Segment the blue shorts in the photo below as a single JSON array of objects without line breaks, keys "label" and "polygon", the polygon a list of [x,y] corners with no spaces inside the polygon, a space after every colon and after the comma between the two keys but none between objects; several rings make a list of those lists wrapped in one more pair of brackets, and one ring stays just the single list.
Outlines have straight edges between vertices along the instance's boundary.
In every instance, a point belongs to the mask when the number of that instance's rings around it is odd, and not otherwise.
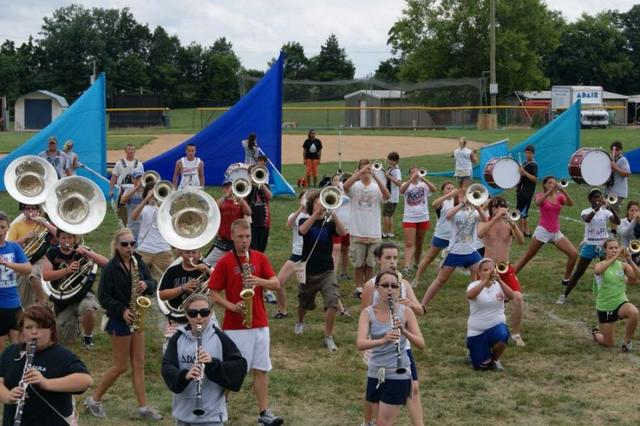
[{"label": "blue shorts", "polygon": [[480,367],[482,363],[491,358],[492,352],[492,347],[499,342],[508,343],[510,333],[506,324],[502,323],[488,329],[480,335],[469,337],[467,337],[467,347],[469,350],[469,356],[471,360],[472,366],[476,369]]},{"label": "blue shorts", "polygon": [[292,253],[289,258],[290,261],[294,262],[294,263],[302,260],[303,259],[302,255],[292,254],[294,253]]},{"label": "blue shorts", "polygon": [[472,253],[464,255],[449,253],[444,261],[443,266],[454,267],[462,267],[467,268],[481,261],[483,257],[476,251],[472,252]]},{"label": "blue shorts", "polygon": [[110,335],[121,336],[119,337],[126,336],[130,336],[132,333],[129,325],[122,320],[114,319],[109,318],[105,328],[105,332]]},{"label": "blue shorts", "polygon": [[579,256],[586,259],[592,260],[597,258],[599,259],[604,257],[604,251],[603,246],[590,244],[582,243],[579,250]]},{"label": "blue shorts", "polygon": [[442,249],[446,249],[447,248],[449,244],[449,240],[447,240],[434,236],[432,238],[431,245],[434,247]]},{"label": "blue shorts", "polygon": [[481,255],[479,256],[484,257],[485,253],[485,248],[484,246],[479,248],[478,247],[477,252]]},{"label": "blue shorts", "polygon": [[378,403],[381,402],[392,405],[405,405],[406,401],[410,394],[411,390],[411,379],[405,379],[397,380],[392,379],[388,379],[383,383],[378,386],[378,379],[369,377],[367,378],[366,395],[366,401],[374,403]]},{"label": "blue shorts", "polygon": [[406,351],[410,362],[410,366],[411,376],[412,380],[414,381],[418,380],[418,376],[417,371],[415,360],[413,355],[411,349],[407,349]]}]

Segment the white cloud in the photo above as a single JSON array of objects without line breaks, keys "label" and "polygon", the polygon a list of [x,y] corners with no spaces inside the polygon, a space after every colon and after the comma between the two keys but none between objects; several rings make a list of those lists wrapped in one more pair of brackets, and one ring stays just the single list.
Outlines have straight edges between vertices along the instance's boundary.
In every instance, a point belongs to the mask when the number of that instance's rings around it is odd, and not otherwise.
[{"label": "white cloud", "polygon": [[[374,71],[380,62],[390,57],[390,49],[386,44],[389,29],[399,17],[405,4],[403,0],[323,0],[319,1],[301,0],[176,0],[86,0],[81,3],[87,7],[118,8],[129,7],[137,21],[148,24],[151,30],[157,26],[163,26],[168,33],[178,35],[183,46],[193,41],[206,46],[223,36],[232,43],[246,68],[265,69],[269,60],[277,55],[279,48],[288,41],[297,41],[304,45],[306,56],[316,55],[329,34],[334,33],[349,57],[356,64],[356,76],[363,76]],[[71,1],[51,0],[20,0],[6,2],[2,7],[0,17],[0,40],[10,39],[19,44],[27,40],[30,35],[37,36],[45,16],[51,16],[55,9],[72,3]],[[631,0],[546,0],[549,8],[561,11],[568,20],[575,20],[584,12],[591,14],[608,9],[628,10],[635,2]]]}]

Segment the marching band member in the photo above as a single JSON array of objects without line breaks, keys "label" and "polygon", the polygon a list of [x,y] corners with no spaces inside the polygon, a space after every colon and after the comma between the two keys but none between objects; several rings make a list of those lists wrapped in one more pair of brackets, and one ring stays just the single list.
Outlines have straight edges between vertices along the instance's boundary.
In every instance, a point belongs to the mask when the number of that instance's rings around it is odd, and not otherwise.
[{"label": "marching band member", "polygon": [[501,197],[493,197],[488,206],[491,220],[479,226],[478,235],[484,242],[485,256],[496,263],[503,263],[507,265],[507,270],[499,275],[501,280],[509,286],[514,293],[511,301],[512,311],[512,330],[511,339],[519,346],[526,346],[521,336],[524,302],[521,291],[521,285],[509,260],[509,255],[513,239],[519,244],[525,244],[524,236],[517,223],[509,219],[506,200]]},{"label": "marching band member", "polygon": [[393,303],[393,313],[390,308],[390,300],[397,300],[399,296],[399,285],[397,273],[386,271],[376,275],[375,286],[379,294],[378,302],[361,311],[358,324],[357,347],[360,351],[371,350],[368,362],[366,400],[376,406],[373,411],[377,413],[375,424],[379,426],[393,425],[401,407],[411,394],[411,383],[410,360],[404,349],[408,340],[413,346],[423,350],[425,345],[424,340],[413,311],[400,303]]},{"label": "marching band member", "polygon": [[139,221],[140,225],[136,251],[150,270],[152,276],[154,280],[159,281],[163,273],[172,263],[174,259],[170,244],[168,243],[159,231],[157,218],[158,210],[158,206],[154,194],[155,183],[147,183],[144,188],[142,196],[143,198],[142,202],[135,207],[132,212],[131,217],[133,221]]},{"label": "marching band member", "polygon": [[234,221],[251,215],[251,209],[245,198],[236,198],[232,191],[232,181],[227,178],[224,182],[222,188],[223,196],[217,202],[220,212],[220,226],[217,234],[213,241],[210,251],[206,256],[205,262],[214,268],[219,259],[233,249],[233,242],[231,238],[231,226]]},{"label": "marching band member", "polygon": [[[48,230],[48,234],[45,238],[46,246],[55,238],[57,231],[56,227],[41,216],[40,206],[21,204],[21,208],[24,218],[10,226],[6,239],[10,241],[14,241],[21,245],[23,248],[36,236],[35,232],[39,226],[43,226]],[[18,283],[22,307],[31,305],[33,303],[45,303],[47,298],[42,288],[41,278],[44,261],[42,257],[32,258],[32,268],[29,276],[19,276]],[[43,250],[41,255],[44,257],[45,251]]]},{"label": "marching band member", "polygon": [[[333,250],[332,255],[336,276],[340,270],[341,272],[338,277],[339,281],[352,279],[348,274],[349,260],[350,238],[349,230],[350,204],[350,198],[342,191],[342,202],[336,210],[336,215],[342,223],[346,231],[346,235],[334,235],[333,240]],[[331,185],[343,190],[343,183],[350,175],[346,173],[338,173],[332,177]],[[341,312],[345,312],[343,308]]]},{"label": "marching band member", "polygon": [[[247,372],[247,363],[233,341],[210,320],[212,311],[208,297],[201,294],[194,294],[189,299],[185,308],[189,324],[181,325],[170,340],[162,361],[162,376],[167,386],[173,393],[173,406],[172,413],[178,426],[205,424],[209,426],[220,426],[228,420],[225,390],[239,391]],[[198,398],[204,413],[199,415],[194,412]],[[199,352],[197,342],[198,326],[201,327],[200,335],[201,346]]]},{"label": "marching band member", "polygon": [[[78,322],[79,319],[83,334],[83,346],[87,348],[93,347],[93,330],[95,325],[97,311],[100,306],[95,295],[91,290],[94,277],[83,277],[91,281],[86,284],[82,284],[83,288],[78,295],[78,300],[74,302],[67,302],[53,297],[49,298],[53,303],[61,339],[65,344],[75,341],[79,331]],[[52,287],[58,289],[61,283],[68,277],[78,272],[81,258],[95,262],[99,267],[104,267],[108,262],[107,258],[77,243],[76,236],[59,228],[57,235],[59,246],[49,249],[44,260],[43,273],[42,278],[46,281],[50,281]]]},{"label": "marching band member", "polygon": [[488,258],[483,258],[479,266],[479,279],[470,283],[467,289],[467,298],[469,302],[469,313],[467,333],[467,346],[472,367],[481,370],[492,369],[503,370],[502,365],[499,360],[505,349],[509,338],[509,332],[504,311],[504,301],[513,298],[513,290],[496,274],[494,261]]},{"label": "marching band member", "polygon": [[[611,177],[605,184],[605,195],[608,196],[612,194],[616,195],[617,201],[612,207],[617,213],[622,203],[628,196],[628,185],[629,177],[631,174],[631,169],[629,161],[623,154],[623,144],[619,141],[614,141],[610,146],[612,159],[611,164],[611,168],[612,172]],[[612,233],[615,235],[617,231],[617,227],[614,223],[612,226]]]},{"label": "marching band member", "polygon": [[395,238],[393,217],[397,207],[399,200],[400,191],[399,190],[402,183],[402,177],[401,170],[398,163],[400,158],[398,153],[394,151],[387,154],[387,163],[388,167],[385,171],[385,176],[387,180],[386,186],[390,193],[390,197],[383,203],[383,221],[382,238]]},{"label": "marching band member", "polygon": [[69,158],[65,152],[59,150],[57,146],[57,139],[54,135],[48,138],[48,146],[47,150],[41,152],[37,155],[47,161],[55,168],[58,179],[72,175],[71,163]]},{"label": "marching band member", "polygon": [[[261,184],[257,185],[252,185],[251,191],[247,197],[249,205],[251,209],[251,231],[252,233],[251,248],[264,253],[266,250],[268,242],[271,219],[270,201],[273,197],[268,184]],[[266,167],[267,157],[261,154],[257,158],[256,166]]]},{"label": "marching band member", "polygon": [[130,188],[133,184],[133,173],[135,172],[141,176],[144,172],[144,166],[135,156],[136,150],[135,146],[131,144],[127,144],[125,148],[125,157],[118,161],[114,166],[109,184],[109,198],[113,198],[114,192],[114,188],[116,185],[120,188],[119,193],[119,198],[116,203],[118,210],[117,214],[124,226],[127,226],[128,214],[126,206],[120,199],[126,189]]},{"label": "marching band member", "polygon": [[475,244],[477,237],[477,230],[478,222],[487,222],[487,216],[481,206],[469,204],[464,191],[458,191],[456,205],[447,211],[446,216],[452,225],[451,238],[448,249],[448,253],[436,278],[429,286],[422,300],[423,309],[425,313],[431,300],[448,280],[456,267],[470,268],[473,278],[477,273],[478,264],[482,258],[476,249]]},{"label": "marching band member", "polygon": [[350,198],[350,218],[349,229],[351,237],[351,248],[356,288],[356,296],[360,297],[364,283],[372,277],[375,264],[373,253],[374,248],[381,242],[381,203],[390,197],[389,191],[376,174],[372,173],[372,165],[369,159],[361,159],[358,164],[358,169],[343,185],[344,190]]},{"label": "marching band member", "polygon": [[614,344],[615,323],[620,319],[626,319],[624,340],[622,346],[622,352],[630,352],[632,348],[632,339],[639,320],[640,314],[637,307],[630,302],[626,294],[626,284],[640,284],[640,268],[631,260],[629,250],[620,247],[618,242],[614,237],[605,241],[604,246],[606,259],[596,264],[594,269],[595,277],[593,289],[596,299],[596,308],[600,327],[592,330],[593,339],[601,345],[611,348]]},{"label": "marching band member", "polygon": [[[158,420],[162,418],[157,408],[147,404],[144,377],[145,351],[143,330],[133,331],[132,326],[142,313],[133,311],[135,302],[135,294],[154,294],[155,282],[150,276],[149,270],[139,256],[134,253],[135,240],[130,229],[124,228],[116,231],[112,243],[113,257],[104,268],[101,274],[98,295],[100,303],[105,310],[108,318],[105,330],[111,337],[113,356],[113,364],[104,374],[93,394],[85,399],[84,404],[91,414],[97,417],[107,417],[101,398],[121,374],[127,371],[129,362],[131,363],[133,388],[138,402],[138,413],[141,418]],[[135,271],[133,258],[135,256],[138,267]]]},{"label": "marching band member", "polygon": [[126,227],[130,229],[135,239],[138,239],[140,228],[140,219],[134,219],[132,216],[134,210],[142,203],[145,186],[142,179],[143,173],[138,170],[134,170],[131,175],[132,177],[132,186],[126,189],[120,198],[120,202],[126,207],[127,216]]},{"label": "marching band member", "polygon": [[[22,311],[20,299],[17,288],[18,284],[18,278],[16,274],[28,276],[31,271],[31,265],[28,260],[21,247],[18,243],[6,240],[7,233],[9,228],[9,218],[4,212],[0,211],[0,337],[7,335],[11,343],[16,343],[19,339],[18,314]],[[3,344],[0,340],[0,350],[3,350]]]},{"label": "marching band member", "polygon": [[538,165],[534,159],[535,149],[534,145],[527,145],[524,151],[526,160],[519,168],[520,179],[516,187],[516,208],[520,212],[521,216],[518,226],[525,237],[531,237],[528,222],[529,209],[534,195],[537,181]]},{"label": "marching band member", "polygon": [[188,143],[185,150],[186,156],[176,161],[172,182],[175,188],[181,189],[188,186],[201,187],[205,187],[204,167],[204,163],[200,158],[196,157],[196,145],[192,143]]},{"label": "marching band member", "polygon": [[[628,202],[626,212],[626,217],[622,219],[618,229],[618,235],[620,235],[622,239],[621,241],[623,246],[628,247],[632,240],[640,240],[640,202],[632,200]],[[636,264],[640,264],[640,254],[632,254],[632,258]]]},{"label": "marching band member", "polygon": [[453,183],[449,181],[445,181],[441,186],[441,196],[432,202],[432,205],[435,209],[437,220],[430,247],[425,256],[420,263],[412,283],[412,287],[417,287],[420,278],[426,269],[433,261],[442,250],[447,249],[451,235],[451,225],[446,216],[447,211],[454,206],[454,199],[457,195],[455,187]]},{"label": "marching band member", "polygon": [[[233,243],[233,249],[221,258],[214,269],[209,282],[210,294],[214,302],[224,308],[223,329],[239,348],[248,365],[248,369],[253,370],[253,385],[257,400],[259,424],[279,426],[283,423],[283,419],[275,415],[268,407],[268,373],[272,368],[269,352],[270,342],[268,319],[263,299],[263,289],[278,290],[279,282],[268,259],[263,253],[250,249],[251,227],[246,219],[236,219],[231,226],[231,236]],[[251,289],[255,291],[250,301],[245,301],[239,296],[243,289]]]},{"label": "marching band member", "polygon": [[250,166],[256,164],[257,157],[260,155],[260,149],[257,144],[257,137],[255,133],[250,133],[247,139],[240,142],[242,146],[245,154],[244,163]]},{"label": "marching band member", "polygon": [[286,284],[289,279],[295,272],[295,264],[303,259],[302,255],[303,247],[303,238],[299,231],[299,220],[305,218],[309,217],[305,205],[305,190],[298,194],[300,203],[300,207],[294,212],[290,214],[287,220],[287,227],[292,230],[292,252],[289,258],[281,268],[277,275],[280,286],[277,292],[277,311],[273,318],[280,319],[288,317],[287,307]]},{"label": "marching band member", "polygon": [[303,250],[302,259],[304,259],[306,269],[305,274],[306,280],[298,284],[298,320],[295,325],[295,334],[302,334],[304,330],[304,319],[307,311],[315,309],[315,298],[317,293],[321,292],[324,302],[325,319],[323,345],[328,351],[333,352],[338,350],[333,338],[334,327],[339,301],[339,288],[331,254],[333,249],[333,236],[338,235],[342,236],[347,232],[333,210],[329,217],[319,198],[320,191],[314,190],[306,192],[306,210],[313,213],[307,218],[299,219],[299,232],[303,237]]},{"label": "marching band member", "polygon": [[603,245],[608,237],[607,223],[610,222],[616,225],[620,224],[620,219],[615,210],[606,202],[600,189],[594,188],[589,192],[588,197],[591,207],[583,210],[581,213],[581,218],[585,223],[584,237],[581,246],[577,265],[563,293],[559,297],[556,304],[564,304],[573,288],[575,287],[593,259],[604,257],[604,250]]},{"label": "marching band member", "polygon": [[[76,412],[74,413],[72,395],[82,393],[92,385],[93,381],[84,363],[73,353],[58,343],[55,317],[50,308],[40,305],[34,305],[27,307],[21,317],[19,325],[25,342],[35,341],[35,351],[29,368],[25,371],[25,365],[27,360],[25,343],[14,344],[5,350],[0,359],[0,400],[4,405],[3,425],[14,424],[19,403],[22,399],[20,424],[29,425],[62,425],[77,424]],[[26,389],[21,385],[21,381],[25,382]]]},{"label": "marching band member", "polygon": [[[413,354],[411,350],[411,346],[408,341],[405,349],[409,358],[410,363],[412,386],[411,395],[407,402],[408,409],[411,421],[413,426],[420,426],[424,425],[423,411],[420,398],[419,383],[417,368]],[[373,251],[381,272],[389,271],[394,272],[397,270],[398,262],[398,247],[394,243],[388,242],[383,242]],[[420,304],[410,284],[402,277],[399,281],[399,296],[398,303],[412,310],[416,316],[422,316],[424,313]],[[376,289],[374,277],[365,284],[361,300],[362,311],[369,306],[378,304],[380,296]],[[365,402],[365,423],[369,422],[376,416],[371,412],[372,408],[368,402]]]},{"label": "marching band member", "polygon": [[571,207],[574,203],[567,191],[563,188],[559,186],[555,178],[549,175],[543,179],[543,186],[544,192],[540,192],[535,195],[535,201],[540,209],[540,216],[539,223],[535,230],[526,253],[519,259],[514,267],[514,271],[516,274],[524,268],[527,264],[537,253],[544,244],[551,243],[555,245],[558,249],[566,254],[568,259],[562,284],[567,285],[577,259],[577,253],[575,248],[568,239],[564,236],[560,230],[560,212],[564,205]]},{"label": "marching band member", "polygon": [[473,165],[478,162],[476,154],[471,148],[467,148],[467,140],[463,137],[459,141],[459,148],[455,149],[452,155],[455,161],[454,175],[457,179],[460,187],[466,189],[472,181],[473,169]]},{"label": "marching band member", "polygon": [[429,208],[428,201],[429,195],[437,190],[435,185],[420,175],[417,167],[412,167],[409,171],[409,179],[401,185],[399,192],[404,196],[404,212],[402,225],[404,233],[404,267],[403,274],[408,278],[420,262],[424,238],[430,226],[429,217]]}]

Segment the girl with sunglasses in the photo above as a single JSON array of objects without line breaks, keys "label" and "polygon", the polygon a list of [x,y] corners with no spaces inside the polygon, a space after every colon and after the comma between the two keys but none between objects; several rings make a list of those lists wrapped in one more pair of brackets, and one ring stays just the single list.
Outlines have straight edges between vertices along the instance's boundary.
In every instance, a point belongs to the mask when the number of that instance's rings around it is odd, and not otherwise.
[{"label": "girl with sunglasses", "polygon": [[113,355],[113,365],[105,372],[101,381],[93,395],[86,398],[84,404],[92,415],[102,418],[106,416],[102,401],[102,397],[119,376],[128,371],[128,364],[131,363],[133,388],[138,402],[138,413],[141,418],[157,420],[162,419],[158,409],[147,404],[144,380],[145,348],[143,331],[132,332],[130,327],[135,317],[129,308],[132,289],[132,270],[134,266],[132,259],[134,255],[137,261],[139,281],[135,283],[137,292],[148,296],[155,292],[156,282],[151,278],[148,268],[134,249],[136,242],[130,229],[124,228],[116,231],[112,243],[113,257],[101,272],[98,296],[101,306],[105,309],[108,320],[106,324],[105,331],[110,335]]},{"label": "girl with sunglasses", "polygon": [[[390,299],[397,301],[400,297],[398,276],[395,272],[385,271],[377,275],[375,285],[379,295],[378,302],[362,310],[359,319],[357,339],[357,346],[360,351],[371,350],[368,362],[366,400],[374,406],[373,412],[377,412],[376,423],[379,426],[393,425],[402,407],[411,393],[411,382],[410,361],[405,348],[407,341],[411,342],[412,346],[423,350],[425,343],[414,313],[398,302],[394,302],[394,315],[392,315],[389,304]],[[397,367],[403,367],[404,371]]]},{"label": "girl with sunglasses", "polygon": [[[174,393],[172,414],[178,426],[186,426],[194,424],[221,425],[229,419],[225,399],[225,390],[239,391],[247,371],[247,363],[232,340],[210,320],[212,311],[209,299],[201,294],[194,294],[187,300],[185,308],[189,324],[179,327],[169,342],[162,362],[162,376],[169,389]],[[201,379],[202,406],[205,412],[199,416],[194,413],[197,381]],[[196,354],[197,342],[197,327],[201,326],[201,350]]]}]

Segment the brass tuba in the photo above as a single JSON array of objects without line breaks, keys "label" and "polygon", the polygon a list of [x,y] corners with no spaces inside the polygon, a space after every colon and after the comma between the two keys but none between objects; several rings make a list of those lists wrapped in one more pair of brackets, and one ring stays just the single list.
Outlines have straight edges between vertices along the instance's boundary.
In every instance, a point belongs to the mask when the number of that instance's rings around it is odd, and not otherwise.
[{"label": "brass tuba", "polygon": [[150,183],[156,184],[157,182],[161,181],[161,177],[159,173],[155,171],[151,170],[143,173],[142,180],[142,185],[145,186]]}]

